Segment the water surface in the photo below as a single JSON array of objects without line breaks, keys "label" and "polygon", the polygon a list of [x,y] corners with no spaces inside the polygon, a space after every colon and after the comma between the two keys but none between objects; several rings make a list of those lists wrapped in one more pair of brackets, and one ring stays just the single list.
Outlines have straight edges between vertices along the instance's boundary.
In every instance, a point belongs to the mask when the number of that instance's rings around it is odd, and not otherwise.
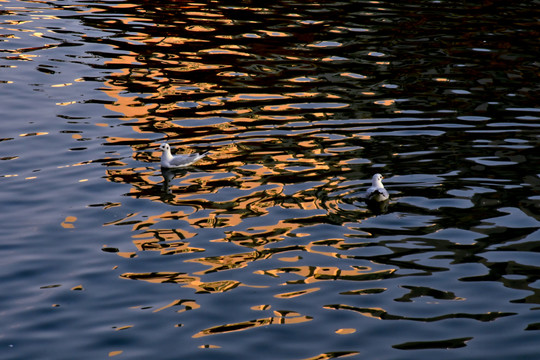
[{"label": "water surface", "polygon": [[[0,352],[5,359],[99,359],[111,357],[131,359],[332,359],[533,358],[538,355],[540,254],[539,88],[538,3],[419,1],[397,2],[347,1],[262,3],[229,1],[222,2],[12,1],[0,2],[0,94],[3,112],[0,143],[2,295],[0,299]],[[211,152],[194,166],[172,172],[159,169],[160,144],[167,140],[177,153]],[[368,207],[361,199],[373,173],[383,173],[392,200],[380,207]]]}]

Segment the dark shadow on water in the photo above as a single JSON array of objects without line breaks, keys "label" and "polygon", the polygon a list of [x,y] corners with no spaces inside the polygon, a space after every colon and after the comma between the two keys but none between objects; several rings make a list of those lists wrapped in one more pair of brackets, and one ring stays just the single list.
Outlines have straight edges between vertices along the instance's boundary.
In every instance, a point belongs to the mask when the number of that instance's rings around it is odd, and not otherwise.
[{"label": "dark shadow on water", "polygon": [[369,210],[370,210],[376,215],[387,213],[390,201],[388,198],[387,200],[383,201],[366,200],[366,203]]},{"label": "dark shadow on water", "polygon": [[172,180],[177,177],[181,177],[185,175],[188,171],[186,168],[177,169],[173,169],[165,168],[161,167],[161,172],[163,177],[162,190],[165,196],[173,194],[172,193],[172,191],[170,187],[171,185]]}]

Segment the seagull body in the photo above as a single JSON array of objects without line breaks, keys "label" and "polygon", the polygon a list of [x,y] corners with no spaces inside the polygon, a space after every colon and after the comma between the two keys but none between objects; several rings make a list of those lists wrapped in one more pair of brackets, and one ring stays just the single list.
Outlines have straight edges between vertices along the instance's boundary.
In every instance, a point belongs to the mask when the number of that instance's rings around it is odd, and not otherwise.
[{"label": "seagull body", "polygon": [[207,152],[200,154],[195,153],[193,154],[184,154],[173,156],[171,153],[170,145],[166,143],[160,144],[160,148],[163,152],[161,158],[161,167],[166,168],[179,168],[188,166],[194,163],[202,158],[207,155]]},{"label": "seagull body", "polygon": [[379,202],[385,201],[389,199],[389,194],[382,184],[383,175],[379,174],[375,174],[372,178],[372,185],[367,191],[364,198],[368,201],[372,201]]}]

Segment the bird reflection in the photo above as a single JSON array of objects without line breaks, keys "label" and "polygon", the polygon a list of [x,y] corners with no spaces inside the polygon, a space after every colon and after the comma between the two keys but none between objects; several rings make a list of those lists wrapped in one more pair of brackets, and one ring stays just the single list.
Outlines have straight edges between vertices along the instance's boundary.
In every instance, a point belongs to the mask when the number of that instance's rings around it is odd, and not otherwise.
[{"label": "bird reflection", "polygon": [[387,213],[388,211],[389,202],[391,202],[387,199],[383,201],[369,200],[369,198],[366,202],[368,209],[377,215]]},{"label": "bird reflection", "polygon": [[187,169],[181,169],[167,168],[161,167],[161,169],[162,175],[164,179],[162,187],[162,191],[167,194],[172,194],[172,189],[171,191],[170,185],[171,181],[177,176],[183,176],[187,173]]}]

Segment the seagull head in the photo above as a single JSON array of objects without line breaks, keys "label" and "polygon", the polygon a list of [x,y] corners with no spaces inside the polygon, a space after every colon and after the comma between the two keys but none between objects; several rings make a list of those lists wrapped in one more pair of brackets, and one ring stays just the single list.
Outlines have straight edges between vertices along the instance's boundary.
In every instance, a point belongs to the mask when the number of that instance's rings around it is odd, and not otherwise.
[{"label": "seagull head", "polygon": [[382,181],[384,178],[381,174],[377,173],[372,178],[372,186],[377,187],[383,187],[382,182]]},{"label": "seagull head", "polygon": [[163,151],[170,151],[170,147],[168,143],[164,143],[160,145],[159,148]]}]

